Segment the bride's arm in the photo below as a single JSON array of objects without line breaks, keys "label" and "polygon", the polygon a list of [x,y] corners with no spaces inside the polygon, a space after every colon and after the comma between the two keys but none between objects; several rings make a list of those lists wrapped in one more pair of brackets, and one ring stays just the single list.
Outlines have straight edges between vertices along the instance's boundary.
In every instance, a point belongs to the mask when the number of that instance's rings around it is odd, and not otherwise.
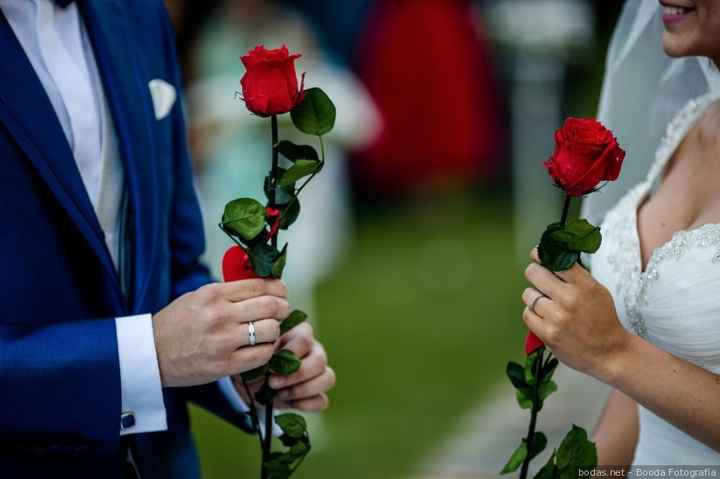
[{"label": "bride's arm", "polygon": [[[522,317],[529,328],[546,343],[556,357],[567,365],[607,383],[683,431],[714,449],[720,452],[720,376],[676,357],[625,330],[619,322],[610,293],[584,269],[577,265],[569,270],[554,274],[536,262],[527,267],[526,278],[548,297],[536,302],[534,313],[527,307]],[[538,294],[537,290],[529,289],[522,294],[524,303],[531,306]],[[533,251],[533,259],[537,262],[537,254]]]},{"label": "bride's arm", "polygon": [[605,366],[597,369],[596,373],[598,378],[620,390],[656,414],[720,453],[720,376],[686,361],[682,360],[636,336],[630,335],[628,346],[618,351]]},{"label": "bride's arm", "polygon": [[592,434],[592,440],[596,443],[598,454],[598,464],[603,465],[624,466],[632,464],[639,433],[637,405],[635,401],[617,390],[613,390],[610,395]]}]

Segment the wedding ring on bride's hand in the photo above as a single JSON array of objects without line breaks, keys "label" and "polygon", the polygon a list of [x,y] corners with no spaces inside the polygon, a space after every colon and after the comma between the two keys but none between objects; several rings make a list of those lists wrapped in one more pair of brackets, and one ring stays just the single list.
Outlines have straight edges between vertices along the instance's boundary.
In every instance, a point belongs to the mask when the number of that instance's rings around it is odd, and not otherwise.
[{"label": "wedding ring on bride's hand", "polygon": [[535,309],[536,306],[539,300],[540,300],[547,297],[542,293],[538,291],[538,295],[532,302],[529,309],[534,314],[539,316]]},{"label": "wedding ring on bride's hand", "polygon": [[249,345],[251,346],[255,346],[257,342],[256,327],[255,329],[254,321],[253,323],[252,321],[248,323],[248,335]]}]

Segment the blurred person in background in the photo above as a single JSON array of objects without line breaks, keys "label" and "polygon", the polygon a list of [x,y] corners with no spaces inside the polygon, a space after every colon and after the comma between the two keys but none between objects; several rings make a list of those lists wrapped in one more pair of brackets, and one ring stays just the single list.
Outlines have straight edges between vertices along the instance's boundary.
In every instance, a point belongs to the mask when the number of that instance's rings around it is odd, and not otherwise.
[{"label": "blurred person in background", "polygon": [[306,15],[311,20],[317,32],[318,40],[322,45],[323,49],[334,59],[347,65],[354,66],[356,61],[356,56],[358,44],[357,39],[366,24],[373,0],[284,0],[287,4],[295,7]]},{"label": "blurred person in background", "polygon": [[[238,57],[259,43],[273,49],[286,43],[291,52],[302,52],[297,69],[310,72],[305,79],[306,88],[321,84],[337,106],[337,124],[333,134],[326,138],[327,160],[323,173],[304,191],[300,201],[304,216],[286,236],[293,250],[289,256],[285,277],[292,291],[292,301],[303,310],[312,313],[314,286],[328,273],[339,256],[351,227],[345,156],[345,150],[359,147],[371,141],[380,125],[377,114],[363,87],[349,71],[329,62],[304,17],[281,2],[262,0],[230,0],[218,7],[198,36],[198,42],[194,49],[195,81],[190,85],[189,104],[198,147],[196,168],[208,242],[206,257],[213,270],[219,273],[220,259],[230,244],[226,236],[218,227],[219,217],[228,201],[241,196],[263,198],[263,180],[269,168],[267,126],[250,115],[240,100],[234,97],[245,70]],[[289,127],[289,116],[279,118],[283,137],[300,144],[313,140]]]},{"label": "blurred person in background", "polygon": [[492,176],[498,170],[502,155],[501,130],[489,47],[483,33],[475,29],[470,0],[377,0],[359,47],[359,73],[379,108],[383,121],[383,128],[377,140],[359,154],[352,168],[362,194],[375,198],[385,196],[393,197],[427,189],[466,188]]}]

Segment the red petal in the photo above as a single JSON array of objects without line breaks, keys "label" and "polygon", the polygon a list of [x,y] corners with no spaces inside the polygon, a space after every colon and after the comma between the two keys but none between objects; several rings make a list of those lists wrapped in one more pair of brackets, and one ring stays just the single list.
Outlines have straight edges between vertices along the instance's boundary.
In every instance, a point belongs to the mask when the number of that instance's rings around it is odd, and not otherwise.
[{"label": "red petal", "polygon": [[526,337],[525,342],[525,354],[530,355],[538,349],[545,346],[543,342],[531,331],[529,331]]},{"label": "red petal", "polygon": [[223,258],[222,265],[224,279],[226,282],[258,278],[253,269],[247,252],[239,246],[233,246],[228,249]]}]

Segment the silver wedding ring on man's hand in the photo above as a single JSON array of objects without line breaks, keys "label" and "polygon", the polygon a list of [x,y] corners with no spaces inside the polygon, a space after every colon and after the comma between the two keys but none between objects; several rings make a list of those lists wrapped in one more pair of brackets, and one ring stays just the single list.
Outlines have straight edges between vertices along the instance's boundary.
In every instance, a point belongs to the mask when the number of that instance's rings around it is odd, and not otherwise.
[{"label": "silver wedding ring on man's hand", "polygon": [[250,346],[255,346],[257,343],[257,338],[255,325],[253,321],[248,322],[248,341]]},{"label": "silver wedding ring on man's hand", "polygon": [[539,316],[535,309],[536,306],[540,299],[546,298],[548,297],[539,291],[538,290],[538,294],[536,297],[532,302],[529,309],[534,314]]}]

